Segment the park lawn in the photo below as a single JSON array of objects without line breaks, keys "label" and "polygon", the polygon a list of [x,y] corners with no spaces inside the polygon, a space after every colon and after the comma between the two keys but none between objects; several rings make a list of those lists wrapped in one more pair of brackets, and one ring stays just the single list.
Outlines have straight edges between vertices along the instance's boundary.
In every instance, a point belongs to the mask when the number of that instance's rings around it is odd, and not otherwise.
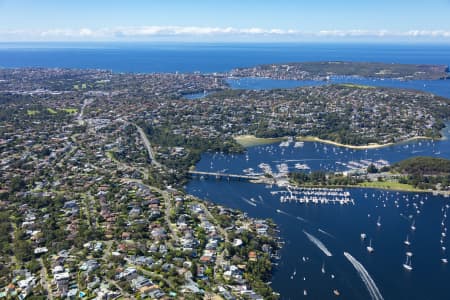
[{"label": "park lawn", "polygon": [[349,84],[347,83],[345,84],[341,84],[341,86],[353,88],[366,89],[373,89],[376,87],[364,85],[353,84]]},{"label": "park lawn", "polygon": [[385,189],[403,191],[420,192],[424,192],[424,190],[419,189],[409,184],[404,184],[396,182],[390,181],[372,181],[368,182],[363,182],[359,184],[359,186],[364,187],[374,188]]},{"label": "park lawn", "polygon": [[27,110],[27,114],[28,116],[32,116],[37,114],[40,112],[36,110]]},{"label": "park lawn", "polygon": [[57,114],[57,111],[51,108],[47,108],[47,111],[51,114]]},{"label": "park lawn", "polygon": [[252,135],[240,135],[242,136],[237,136],[234,138],[237,143],[244,147],[248,147],[260,145],[270,144],[279,142],[287,138],[258,138]]},{"label": "park lawn", "polygon": [[71,114],[76,114],[78,111],[78,109],[74,108],[63,108],[65,109],[61,109],[65,112]]}]

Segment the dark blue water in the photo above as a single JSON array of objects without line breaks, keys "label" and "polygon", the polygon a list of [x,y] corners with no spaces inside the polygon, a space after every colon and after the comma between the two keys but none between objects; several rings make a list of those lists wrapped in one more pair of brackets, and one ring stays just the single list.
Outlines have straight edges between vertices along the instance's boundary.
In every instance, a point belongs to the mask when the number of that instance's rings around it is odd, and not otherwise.
[{"label": "dark blue water", "polygon": [[[282,299],[298,299],[305,289],[311,299],[334,299],[333,290],[338,289],[344,299],[370,299],[369,293],[356,271],[343,255],[344,250],[348,252],[364,265],[385,299],[448,299],[450,288],[447,283],[450,278],[449,266],[442,263],[440,259],[449,256],[447,251],[442,251],[441,246],[449,248],[450,244],[447,239],[440,243],[441,233],[450,223],[447,218],[442,227],[443,209],[450,199],[428,193],[421,194],[364,189],[348,189],[355,200],[354,206],[300,204],[296,203],[281,203],[279,196],[271,193],[281,188],[234,181],[192,180],[185,189],[190,193],[217,203],[246,211],[253,217],[272,218],[280,226],[280,235],[286,242],[282,252],[282,258],[274,273],[272,287],[282,294]],[[354,150],[313,142],[305,142],[303,147],[281,147],[277,144],[251,147],[243,155],[204,154],[197,166],[198,171],[224,171],[242,174],[244,169],[253,168],[255,172],[261,171],[258,164],[266,163],[276,170],[279,164],[286,163],[292,171],[296,163],[306,164],[313,169],[341,170],[348,169],[342,164],[352,161],[385,159],[391,163],[416,155],[426,155],[450,158],[450,139],[439,141],[422,140],[378,149]],[[303,229],[322,241],[334,256],[328,257],[307,239]],[[403,267],[406,251],[413,252],[413,272],[406,271]],[[372,239],[375,253],[369,254],[366,249],[367,242],[361,241],[360,234],[364,232]],[[409,248],[403,244],[407,234],[412,243]],[[415,232],[410,229],[413,218],[417,228]],[[376,220],[381,217],[382,227],[376,226]],[[450,132],[448,128],[443,133],[449,137]],[[322,233],[318,229],[324,230],[333,237]],[[320,271],[325,263],[325,275]],[[301,257],[310,258],[305,263]],[[254,204],[250,204],[248,200],[253,198]],[[297,274],[291,280],[294,270]],[[302,222],[298,217],[308,220]]]},{"label": "dark blue water", "polygon": [[[306,205],[291,203],[282,203],[263,185],[240,182],[229,183],[211,180],[193,181],[187,187],[188,192],[211,201],[248,212],[252,217],[271,218],[279,225],[281,237],[287,242],[281,252],[282,257],[274,273],[272,284],[273,288],[282,294],[282,299],[301,299],[305,289],[311,299],[328,299],[335,298],[332,292],[336,288],[341,294],[343,299],[370,299],[368,292],[355,270],[343,255],[344,250],[348,252],[364,265],[385,299],[447,299],[450,292],[448,281],[450,277],[449,266],[443,264],[439,259],[445,255],[441,249],[440,239],[442,214],[441,209],[450,201],[441,197],[424,194],[401,193],[356,189],[351,190],[351,195],[356,201],[355,206],[325,205]],[[301,230],[305,230],[322,241],[333,256],[327,257],[307,239]],[[406,251],[413,251],[413,271],[409,272],[403,269]],[[370,254],[366,251],[367,242],[361,241],[360,235],[364,231],[373,241],[374,253]],[[415,232],[410,229],[411,219],[407,218],[409,214],[414,216],[417,228]],[[405,205],[414,202],[419,204],[420,214]],[[256,198],[257,207],[250,205],[242,198]],[[403,243],[408,233],[412,244],[408,249]],[[377,217],[381,217],[381,227],[376,226]],[[323,263],[325,264],[325,275],[320,271]],[[393,204],[396,199],[399,203],[399,209]],[[304,218],[308,222],[299,221],[297,217]],[[448,240],[443,244],[448,248],[450,244]],[[305,263],[301,257],[310,258]],[[319,229],[332,235],[322,234]],[[291,280],[294,271],[298,273]],[[366,199],[364,193],[369,194]],[[447,220],[446,226],[450,225]]]},{"label": "dark blue water", "polygon": [[[333,290],[337,289],[344,299],[370,299],[370,294],[355,269],[342,253],[347,251],[361,263],[373,279],[384,299],[448,299],[450,274],[449,266],[441,262],[441,258],[449,257],[448,250],[443,251],[441,247],[449,248],[450,244],[447,238],[440,239],[450,223],[447,219],[443,219],[443,209],[450,204],[450,199],[428,193],[420,194],[400,192],[390,192],[372,189],[348,189],[355,200],[355,206],[325,205],[307,205],[296,203],[281,203],[279,196],[270,193],[282,189],[243,182],[204,180],[192,180],[186,188],[189,193],[228,206],[247,211],[252,217],[271,218],[280,226],[280,235],[286,242],[279,265],[275,269],[272,285],[275,290],[281,293],[283,299],[302,299],[305,289],[311,299],[334,299]],[[410,142],[379,149],[355,150],[319,143],[307,142],[301,147],[281,147],[277,144],[250,147],[243,155],[204,154],[197,166],[197,170],[212,171],[222,171],[241,174],[250,168],[255,172],[261,172],[260,163],[268,164],[275,172],[279,164],[285,164],[293,171],[297,163],[306,164],[313,170],[328,170],[339,171],[348,170],[349,162],[374,161],[384,160],[393,163],[409,157],[421,155],[450,158],[450,131],[448,123],[442,134],[448,138],[437,142],[426,140]],[[357,78],[334,78],[331,83],[353,83],[389,87],[408,88],[430,92],[450,98],[450,86],[447,81],[418,81],[376,80]],[[267,79],[244,78],[229,81],[233,88],[257,89],[286,88],[307,85],[329,84],[331,82],[302,81],[282,81]],[[303,229],[322,241],[334,256],[328,257],[306,238]],[[364,232],[372,240],[376,252],[369,254],[366,249],[367,241],[361,241],[360,234]],[[407,251],[412,252],[413,271],[406,271],[403,267]],[[408,234],[411,244],[408,248],[403,242]],[[382,221],[381,227],[375,225],[379,216]],[[413,219],[418,229],[410,230]],[[325,266],[325,274],[320,270]],[[252,199],[253,205],[247,200]]]},{"label": "dark blue water", "polygon": [[[227,170],[228,173],[237,174],[243,174],[244,169],[252,168],[256,172],[263,172],[258,166],[261,163],[267,163],[275,170],[277,165],[283,163],[288,165],[290,171],[294,171],[296,163],[307,164],[313,170],[343,171],[348,169],[345,165],[352,161],[357,161],[366,160],[375,162],[379,160],[385,160],[391,164],[413,156],[425,156],[444,157],[450,159],[450,139],[447,138],[439,141],[423,140],[404,143],[382,148],[362,150],[358,150],[346,148],[315,142],[305,142],[303,147],[295,148],[292,142],[289,147],[280,147],[279,143],[248,148],[245,154],[239,154],[227,155],[219,153],[207,153],[203,154],[201,161],[197,164],[196,168],[203,171],[218,171]],[[450,136],[450,123],[443,131],[442,134],[446,136]]]},{"label": "dark blue water", "polygon": [[279,80],[264,78],[252,78],[228,79],[227,81],[233,89],[251,89],[258,90],[267,89],[290,88],[305,86],[315,86],[331,84],[352,83],[362,85],[367,85],[381,87],[398,88],[418,90],[432,93],[443,97],[450,98],[450,80],[425,80],[403,81],[392,79],[372,79],[353,77],[334,77],[327,81],[301,80]]},{"label": "dark blue water", "polygon": [[110,69],[116,72],[191,72],[195,71],[208,72],[216,72],[227,71],[236,67],[252,66],[257,64],[302,61],[344,60],[351,61],[414,63],[450,64],[450,45],[413,45],[373,44],[315,44],[311,43],[295,44],[227,44],[131,43],[5,43],[1,43],[0,48],[0,67],[53,67]]}]

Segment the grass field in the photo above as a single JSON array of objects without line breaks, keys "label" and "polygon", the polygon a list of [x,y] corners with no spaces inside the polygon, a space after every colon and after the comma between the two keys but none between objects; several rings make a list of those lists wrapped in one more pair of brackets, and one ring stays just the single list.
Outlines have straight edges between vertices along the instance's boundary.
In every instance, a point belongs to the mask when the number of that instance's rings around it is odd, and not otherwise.
[{"label": "grass field", "polygon": [[64,108],[66,109],[61,109],[65,112],[71,114],[76,114],[78,111],[78,109],[74,108]]},{"label": "grass field", "polygon": [[37,114],[40,112],[36,110],[27,110],[27,114],[28,116],[32,116]]},{"label": "grass field", "polygon": [[57,114],[57,111],[51,108],[47,108],[47,111],[51,114]]},{"label": "grass field", "polygon": [[366,89],[373,89],[376,87],[364,85],[352,84],[340,84],[341,86],[353,88]]},{"label": "grass field", "polygon": [[234,138],[236,142],[243,146],[244,147],[248,147],[260,145],[275,143],[279,142],[285,139],[286,138],[258,138],[252,135],[240,135],[242,136],[237,136]]},{"label": "grass field", "polygon": [[359,186],[364,187],[375,188],[392,190],[403,191],[420,192],[424,192],[424,190],[418,189],[413,186],[408,184],[404,184],[396,182],[388,181],[380,181],[382,182],[376,181],[372,181],[374,182],[364,182],[359,184]]}]

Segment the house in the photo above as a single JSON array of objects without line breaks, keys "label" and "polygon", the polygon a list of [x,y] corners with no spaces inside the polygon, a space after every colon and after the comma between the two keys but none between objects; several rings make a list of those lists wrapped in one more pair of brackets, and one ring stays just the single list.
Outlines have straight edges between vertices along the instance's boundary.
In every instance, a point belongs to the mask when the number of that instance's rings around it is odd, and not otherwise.
[{"label": "house", "polygon": [[118,280],[131,280],[137,277],[137,270],[134,268],[127,268],[121,272],[114,277]]},{"label": "house", "polygon": [[131,280],[131,286],[135,291],[141,289],[142,287],[151,286],[153,285],[153,282],[149,279],[143,276],[137,276],[137,277]]},{"label": "house", "polygon": [[35,286],[36,282],[36,278],[33,276],[24,279],[17,282],[18,287],[26,294],[30,293],[33,287]]},{"label": "house", "polygon": [[91,259],[91,260],[86,261],[80,266],[80,270],[85,271],[88,273],[89,273],[97,269],[100,265],[96,260]]},{"label": "house", "polygon": [[49,252],[47,251],[49,250],[45,247],[38,247],[34,249],[34,254],[38,255],[41,254]]}]

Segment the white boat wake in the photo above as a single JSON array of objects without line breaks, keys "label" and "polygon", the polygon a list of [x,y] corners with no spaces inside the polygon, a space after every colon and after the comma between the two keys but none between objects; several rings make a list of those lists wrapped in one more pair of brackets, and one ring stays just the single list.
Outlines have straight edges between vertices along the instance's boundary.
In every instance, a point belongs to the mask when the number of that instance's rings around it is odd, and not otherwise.
[{"label": "white boat wake", "polygon": [[246,203],[255,207],[257,206],[257,204],[243,197],[242,196],[242,201],[243,199]]},{"label": "white boat wake", "polygon": [[344,252],[344,255],[354,267],[358,273],[361,278],[363,282],[367,288],[372,299],[377,300],[383,300],[383,297],[375,283],[367,271],[362,264],[353,257],[353,256],[346,252]]},{"label": "white boat wake", "polygon": [[310,222],[306,219],[299,216],[296,216],[296,219],[305,223],[306,223]]},{"label": "white boat wake", "polygon": [[320,240],[315,237],[304,230],[303,231],[303,232],[313,244],[314,244],[327,256],[331,257],[332,255],[332,254]]},{"label": "white boat wake", "polygon": [[334,239],[336,238],[331,234],[327,232],[326,231],[319,228],[318,231],[319,232]]},{"label": "white boat wake", "polygon": [[279,209],[276,210],[276,211],[281,214],[287,215],[288,216],[292,216],[290,214]]}]

